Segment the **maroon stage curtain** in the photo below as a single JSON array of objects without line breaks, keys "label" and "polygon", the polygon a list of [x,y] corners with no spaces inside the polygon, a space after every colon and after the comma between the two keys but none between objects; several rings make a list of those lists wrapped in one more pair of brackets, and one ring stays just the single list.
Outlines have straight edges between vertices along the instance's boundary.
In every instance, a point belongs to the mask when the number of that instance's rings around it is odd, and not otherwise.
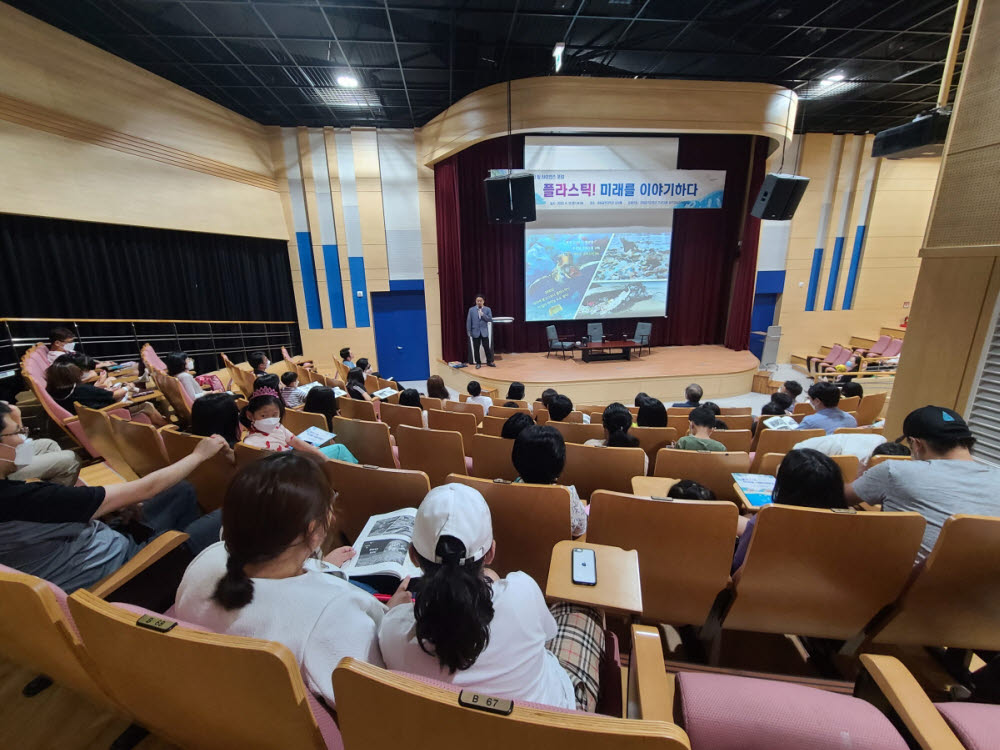
[{"label": "maroon stage curtain", "polygon": [[[678,169],[721,169],[727,172],[723,208],[674,211],[671,270],[667,316],[652,319],[651,345],[724,344],[735,349],[747,349],[755,277],[759,220],[747,219],[741,256],[739,242],[748,179],[754,197],[764,174],[764,157],[749,162],[755,137],[731,135],[679,135]],[[545,322],[524,323],[524,225],[498,225],[487,222],[483,182],[490,169],[507,166],[507,138],[497,138],[474,145],[435,165],[435,180],[443,356],[448,361],[468,358],[465,316],[477,293],[483,293],[494,314],[515,316],[515,323],[494,327],[498,352],[537,352],[547,350]],[[640,317],[602,321],[607,336],[632,335]],[[556,323],[560,335],[579,337],[586,334],[586,321],[560,321]],[[524,136],[513,136],[511,146],[513,169],[523,168]],[[758,137],[758,152],[765,155],[766,141]]]}]

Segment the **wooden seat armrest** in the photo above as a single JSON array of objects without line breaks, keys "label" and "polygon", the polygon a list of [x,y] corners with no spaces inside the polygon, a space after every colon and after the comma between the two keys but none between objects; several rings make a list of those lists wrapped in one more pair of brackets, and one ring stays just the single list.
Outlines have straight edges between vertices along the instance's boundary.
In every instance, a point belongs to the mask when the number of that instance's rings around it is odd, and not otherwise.
[{"label": "wooden seat armrest", "polygon": [[175,424],[169,424],[161,427],[156,430],[159,432],[163,432],[170,431],[179,432],[179,427]]},{"label": "wooden seat armrest", "polygon": [[79,421],[79,417],[75,415],[64,419],[62,423],[64,425],[69,425]]},{"label": "wooden seat armrest", "polygon": [[868,700],[881,709],[887,703],[902,722],[908,732],[924,750],[962,750],[963,746],[914,677],[897,658],[883,655],[864,654],[859,657],[863,671],[855,690],[855,696]]},{"label": "wooden seat armrest", "polygon": [[673,709],[674,705],[675,683],[673,676],[666,672],[659,631],[656,627],[635,624],[631,626],[632,642],[632,650],[629,663],[627,706],[627,717],[631,719],[656,720],[674,723]]},{"label": "wooden seat armrest", "polygon": [[861,502],[857,503],[855,507],[860,510],[868,512],[876,512],[881,511],[881,504],[871,504],[862,500]]},{"label": "wooden seat armrest", "polygon": [[161,612],[171,605],[184,570],[193,556],[184,544],[189,538],[188,534],[176,531],[168,531],[152,540],[118,570],[107,576],[89,589],[95,595],[108,601],[121,601],[140,605]]}]

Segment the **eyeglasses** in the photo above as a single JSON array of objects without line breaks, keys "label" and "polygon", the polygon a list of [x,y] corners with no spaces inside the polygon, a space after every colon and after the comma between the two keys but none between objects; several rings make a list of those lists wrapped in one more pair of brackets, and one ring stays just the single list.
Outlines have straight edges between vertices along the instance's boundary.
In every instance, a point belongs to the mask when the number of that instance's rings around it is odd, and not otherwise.
[{"label": "eyeglasses", "polygon": [[27,427],[23,427],[12,432],[4,433],[0,433],[0,438],[19,435],[26,436],[30,433]]}]

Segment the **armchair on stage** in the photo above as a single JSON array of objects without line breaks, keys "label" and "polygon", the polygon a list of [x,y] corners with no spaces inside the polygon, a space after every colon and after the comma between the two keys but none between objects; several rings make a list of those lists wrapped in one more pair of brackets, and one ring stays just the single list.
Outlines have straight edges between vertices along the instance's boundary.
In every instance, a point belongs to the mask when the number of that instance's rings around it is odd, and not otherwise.
[{"label": "armchair on stage", "polygon": [[641,357],[642,348],[644,347],[651,353],[650,341],[652,326],[651,322],[640,322],[637,323],[635,332],[631,341],[635,343],[638,347],[638,355]]},{"label": "armchair on stage", "polygon": [[548,357],[552,351],[562,352],[563,358],[566,359],[566,352],[569,351],[572,359],[575,346],[574,341],[563,341],[558,334],[554,325],[547,325],[546,331],[548,342],[548,350],[546,356]]}]

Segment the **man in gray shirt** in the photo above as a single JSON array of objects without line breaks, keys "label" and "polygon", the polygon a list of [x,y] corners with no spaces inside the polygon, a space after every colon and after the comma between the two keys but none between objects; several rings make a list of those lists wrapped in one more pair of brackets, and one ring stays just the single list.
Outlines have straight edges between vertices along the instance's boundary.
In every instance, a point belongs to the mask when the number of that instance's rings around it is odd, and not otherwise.
[{"label": "man in gray shirt", "polygon": [[975,439],[961,416],[953,410],[936,406],[925,406],[910,413],[904,421],[903,432],[910,444],[913,461],[887,461],[869,470],[844,490],[849,504],[864,501],[875,504],[881,503],[883,511],[917,511],[927,522],[918,558],[922,560],[930,553],[946,519],[955,514],[1000,516],[1000,470],[974,461],[971,452]]}]

